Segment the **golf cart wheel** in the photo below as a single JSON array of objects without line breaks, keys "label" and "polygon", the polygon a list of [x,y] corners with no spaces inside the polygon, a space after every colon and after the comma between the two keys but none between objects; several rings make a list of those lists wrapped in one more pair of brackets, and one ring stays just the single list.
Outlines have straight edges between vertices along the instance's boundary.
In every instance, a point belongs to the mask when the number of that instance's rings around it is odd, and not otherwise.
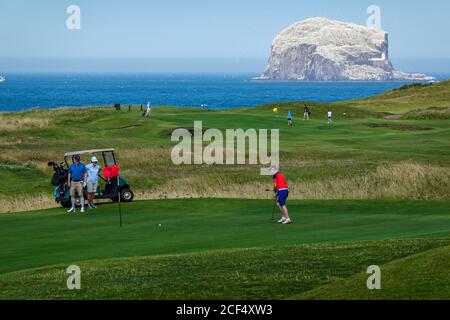
[{"label": "golf cart wheel", "polygon": [[134,198],[134,193],[130,190],[132,189],[125,189],[121,191],[121,201],[124,202],[132,202]]}]

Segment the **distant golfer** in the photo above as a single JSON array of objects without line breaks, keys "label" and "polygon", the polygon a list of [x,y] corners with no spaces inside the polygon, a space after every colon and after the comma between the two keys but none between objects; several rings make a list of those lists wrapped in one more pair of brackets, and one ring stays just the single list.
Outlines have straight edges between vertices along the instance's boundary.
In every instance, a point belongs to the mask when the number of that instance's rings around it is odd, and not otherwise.
[{"label": "distant golfer", "polygon": [[98,180],[99,172],[101,168],[98,164],[98,160],[95,156],[91,158],[91,163],[86,166],[87,176],[87,184],[88,200],[87,198],[88,203],[88,207],[91,209],[95,209],[96,207],[93,202],[94,202],[95,195],[97,191],[98,184]]},{"label": "distant golfer", "polygon": [[147,109],[144,115],[144,116],[148,118],[151,114],[152,111],[151,102],[148,102],[147,105]]},{"label": "distant golfer", "polygon": [[75,203],[75,193],[77,193],[80,198],[81,208],[81,212],[84,213],[84,194],[83,190],[86,183],[87,173],[86,168],[84,164],[80,162],[80,155],[76,155],[74,158],[74,163],[70,165],[68,177],[68,184],[70,187],[70,192],[72,208],[68,210],[68,213],[76,212]]},{"label": "distant golfer", "polygon": [[293,124],[293,116],[290,110],[288,113],[288,126],[292,126]]},{"label": "distant golfer", "polygon": [[310,111],[309,107],[305,105],[304,110],[304,120],[310,120]]},{"label": "distant golfer", "polygon": [[288,209],[286,203],[289,193],[288,185],[285,178],[283,174],[281,174],[277,168],[271,168],[271,172],[273,175],[274,189],[277,199],[277,204],[282,216],[283,217],[277,222],[285,225],[293,223],[290,218],[288,213]]},{"label": "distant golfer", "polygon": [[328,110],[328,124],[332,124],[333,120],[333,115],[331,110]]}]

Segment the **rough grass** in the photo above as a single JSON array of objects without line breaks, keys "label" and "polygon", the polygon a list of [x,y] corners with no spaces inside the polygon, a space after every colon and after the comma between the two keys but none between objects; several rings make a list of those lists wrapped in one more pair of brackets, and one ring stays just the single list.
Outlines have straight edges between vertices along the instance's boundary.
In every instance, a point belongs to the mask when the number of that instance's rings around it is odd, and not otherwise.
[{"label": "rough grass", "polygon": [[359,299],[370,300],[450,300],[450,274],[448,267],[450,264],[450,246],[444,246],[403,258],[386,264],[381,266],[381,290],[367,290],[365,283],[368,276],[366,273],[361,273],[352,277],[334,282],[295,296],[289,299],[344,300]]},{"label": "rough grass", "polygon": [[[28,111],[15,113],[0,113],[0,131],[17,131],[25,129],[40,129],[47,128],[53,125],[67,125],[71,124],[74,118],[78,119],[80,121],[87,121],[95,119],[97,117],[91,110],[91,108],[62,108],[53,110],[39,109],[33,109]],[[102,113],[103,108],[97,108],[97,112]]]},{"label": "rough grass", "polygon": [[[397,164],[381,164],[357,174],[350,170],[343,170],[339,164],[336,168],[339,172],[307,178],[298,178],[290,181],[290,199],[295,200],[316,199],[340,200],[361,199],[448,200],[450,195],[450,172],[447,167],[407,162],[401,162]],[[160,179],[163,166],[151,166],[140,164],[143,158],[137,157],[138,168],[124,170],[123,173],[130,181],[149,180],[149,190],[135,188],[136,200],[194,198],[270,199],[274,193],[266,191],[270,186],[264,177],[240,176],[245,174],[245,168],[235,168],[235,170],[216,173],[212,167],[198,175],[193,168],[188,175],[179,168],[163,175],[164,179]],[[28,195],[21,193],[19,184],[16,195],[3,197],[0,203],[0,212],[18,212],[59,207],[52,197],[51,192]],[[147,155],[160,153],[143,150],[135,154]],[[6,185],[2,188],[6,191],[10,190],[11,186]],[[31,170],[24,174],[34,174]],[[321,166],[330,166],[324,162]],[[133,156],[128,155],[130,162]]]},{"label": "rough grass", "polygon": [[399,114],[403,114],[412,110],[425,109],[432,107],[448,107],[450,92],[450,80],[449,80],[438,83],[429,85],[410,85],[400,89],[392,90],[377,96],[364,99],[354,100],[347,102],[337,103],[340,104],[377,112],[385,112]]},{"label": "rough grass", "polygon": [[[82,289],[78,291],[67,290],[66,283],[67,278],[66,265],[61,265],[0,275],[0,298],[15,299],[186,299],[283,299],[291,297],[293,292],[304,292],[325,284],[334,283],[363,271],[369,266],[375,264],[382,265],[415,254],[448,244],[450,241],[428,240],[396,240],[396,241],[288,246],[214,251],[202,253],[80,262],[78,264],[82,271]],[[438,291],[439,286],[445,289],[445,268],[434,268],[434,273],[425,273],[422,264],[421,273],[422,282],[405,284],[401,293],[395,295],[404,298],[424,298],[423,292],[429,291],[428,298],[450,298],[449,291]],[[369,292],[361,289],[365,284],[367,278],[357,277],[358,281],[347,282],[346,290],[359,289],[358,293],[353,292],[350,297],[357,298],[369,296]],[[404,268],[390,272],[392,268],[383,269],[387,279],[384,285],[391,292],[394,281],[402,282]],[[320,295],[327,296],[330,292],[341,293],[339,286],[334,286],[334,291],[328,290]],[[427,265],[433,262],[443,266],[435,253]],[[424,262],[412,260],[413,266]],[[411,265],[407,270],[413,272]],[[441,254],[446,251],[437,249]],[[424,283],[429,286],[421,287]]]},{"label": "rough grass", "polygon": [[50,126],[51,120],[46,118],[23,118],[9,117],[4,114],[0,114],[0,130],[5,131],[15,131],[27,128],[46,128]]},{"label": "rough grass", "polygon": [[[445,200],[449,198],[450,192],[450,174],[447,168],[436,166],[403,162],[398,164],[381,164],[374,169],[367,171],[360,175],[353,173],[347,174],[337,173],[326,178],[298,179],[290,182],[291,193],[289,198],[298,200],[307,199],[401,199],[426,200]],[[264,180],[238,183],[231,177],[224,174],[193,175],[186,177],[174,177],[163,184],[153,192],[138,192],[138,199],[191,198],[205,198],[209,197],[218,198],[264,199],[268,197],[267,184]]]},{"label": "rough grass", "polygon": [[[409,163],[400,163],[395,165],[387,164],[377,166],[375,170],[367,172],[363,175],[337,176],[333,178],[309,182],[301,182],[294,184],[293,193],[293,198],[314,199],[402,199],[431,200],[448,199],[450,190],[450,176],[448,170],[442,167]],[[299,195],[298,191],[303,192]]]},{"label": "rough grass", "polygon": [[[63,152],[84,149],[111,147],[117,148],[122,173],[129,181],[138,199],[193,198],[204,197],[266,199],[271,195],[264,190],[271,188],[271,178],[259,176],[260,166],[205,166],[173,165],[170,156],[173,145],[168,134],[175,128],[191,128],[195,120],[202,120],[204,128],[218,128],[223,132],[229,128],[280,129],[281,165],[291,187],[291,199],[449,199],[448,173],[450,168],[450,130],[446,119],[423,120],[412,113],[408,115],[418,120],[381,120],[377,109],[366,108],[368,100],[383,104],[392,98],[399,103],[413,104],[411,98],[426,99],[433,103],[440,100],[440,94],[447,92],[448,81],[431,86],[407,88],[368,99],[332,104],[311,104],[312,121],[301,121],[304,104],[299,102],[267,105],[251,109],[213,111],[165,107],[155,108],[151,119],[143,119],[138,107],[118,112],[111,107],[47,110],[34,110],[16,113],[0,113],[0,177],[3,183],[0,187],[0,212],[25,211],[30,209],[29,203],[35,203],[34,208],[46,208],[55,204],[49,201],[53,191],[49,182],[53,171],[46,165],[50,160],[62,161]],[[327,126],[326,111],[331,108],[336,118],[333,126]],[[294,127],[287,127],[285,117],[288,111],[294,112]],[[441,109],[430,109],[424,112],[441,113]],[[273,106],[279,107],[279,115],[272,112]],[[414,130],[396,130],[396,128],[414,128]],[[77,118],[77,127],[71,124]],[[415,130],[415,128],[426,128],[431,130]]]},{"label": "rough grass", "polygon": [[414,110],[407,113],[402,116],[402,119],[407,120],[449,120],[450,118],[450,107],[433,107],[423,110]]},{"label": "rough grass", "polygon": [[2,198],[0,202],[0,213],[7,213],[24,212],[28,211],[45,209],[54,208],[58,206],[55,201],[54,196],[53,198],[52,194],[45,193],[38,195],[34,195],[18,194],[13,197]]}]

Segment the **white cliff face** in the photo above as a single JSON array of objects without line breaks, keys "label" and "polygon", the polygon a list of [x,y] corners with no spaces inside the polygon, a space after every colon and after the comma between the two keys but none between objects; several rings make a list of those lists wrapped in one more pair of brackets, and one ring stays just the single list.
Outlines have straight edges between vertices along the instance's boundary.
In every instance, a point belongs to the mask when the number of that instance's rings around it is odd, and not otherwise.
[{"label": "white cliff face", "polygon": [[278,80],[311,81],[357,81],[420,80],[425,81],[435,79],[421,74],[408,74],[395,71],[389,59],[388,46],[388,33],[362,26],[320,18],[311,18],[288,27],[275,37],[272,44],[272,51],[268,67],[262,76],[257,79]]}]

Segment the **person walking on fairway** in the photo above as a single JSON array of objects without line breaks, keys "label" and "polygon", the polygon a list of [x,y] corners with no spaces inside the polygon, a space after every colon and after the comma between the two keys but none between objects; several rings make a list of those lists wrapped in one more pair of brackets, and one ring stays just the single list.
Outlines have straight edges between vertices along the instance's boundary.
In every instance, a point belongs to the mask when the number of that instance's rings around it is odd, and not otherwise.
[{"label": "person walking on fairway", "polygon": [[293,124],[293,116],[290,110],[288,113],[288,126],[292,126]]},{"label": "person walking on fairway", "polygon": [[152,110],[151,106],[151,102],[148,102],[147,105],[147,109],[144,115],[147,119],[151,114]]},{"label": "person walking on fairway", "polygon": [[310,120],[310,110],[308,106],[306,105],[305,104],[304,111],[304,120]]},{"label": "person walking on fairway", "polygon": [[333,120],[332,118],[332,114],[331,110],[328,110],[328,124],[332,124]]},{"label": "person walking on fairway", "polygon": [[288,185],[285,178],[283,174],[281,174],[277,168],[274,167],[270,169],[273,176],[274,190],[276,195],[278,207],[281,213],[282,217],[278,222],[285,225],[293,223],[289,216],[288,209],[286,203],[289,193]]},{"label": "person walking on fairway", "polygon": [[94,156],[91,160],[91,164],[86,165],[87,178],[88,206],[91,209],[95,209],[96,207],[93,202],[97,191],[99,171],[101,170],[101,168],[98,164],[98,159]]},{"label": "person walking on fairway", "polygon": [[70,188],[70,194],[72,207],[68,211],[68,213],[76,213],[75,202],[75,193],[77,193],[80,198],[81,208],[81,212],[84,213],[84,194],[83,190],[86,185],[86,181],[87,175],[86,168],[84,164],[80,162],[80,156],[75,154],[74,158],[74,162],[70,165],[68,177],[68,184]]}]

